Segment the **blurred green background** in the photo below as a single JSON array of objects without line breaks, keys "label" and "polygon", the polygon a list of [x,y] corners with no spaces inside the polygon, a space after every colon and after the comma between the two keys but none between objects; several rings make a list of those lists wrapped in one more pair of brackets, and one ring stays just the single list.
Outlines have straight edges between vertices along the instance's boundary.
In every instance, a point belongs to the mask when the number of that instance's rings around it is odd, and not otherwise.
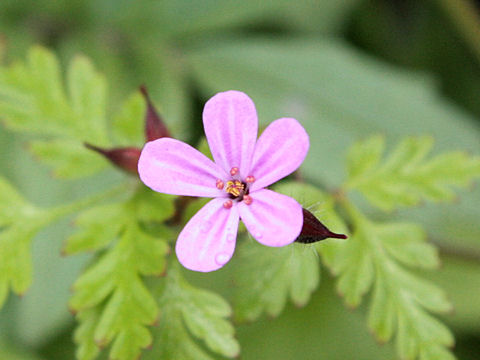
[{"label": "blurred green background", "polygon": [[[463,149],[480,155],[480,3],[463,0],[265,0],[222,1],[206,0],[135,1],[131,0],[0,0],[0,61],[7,63],[23,58],[31,44],[41,44],[55,50],[65,65],[76,54],[81,53],[91,58],[101,72],[105,73],[110,85],[110,109],[114,108],[141,84],[146,84],[174,134],[193,143],[202,135],[201,112],[204,101],[219,90],[236,89],[247,92],[254,99],[263,125],[280,116],[295,116],[306,126],[311,138],[311,150],[302,170],[307,181],[331,190],[342,180],[345,149],[355,140],[376,133],[384,133],[392,145],[399,136],[430,134],[436,138],[436,151]],[[282,316],[237,327],[244,359],[368,359],[396,359],[392,344],[378,346],[367,331],[364,309],[349,311],[336,294],[329,274],[323,270],[321,285],[306,308],[287,307]],[[11,296],[0,316],[0,359],[72,359],[74,350],[72,340],[73,318],[67,309],[69,287],[87,259],[83,257],[61,258],[60,247],[70,225],[67,221],[39,234],[34,243],[34,285],[22,299]],[[394,214],[396,218],[413,219],[425,225],[431,238],[441,249],[444,261],[442,269],[427,275],[447,290],[457,310],[444,319],[454,330],[457,340],[455,352],[461,360],[480,360],[480,188],[461,193],[456,204],[427,206]],[[60,181],[52,177],[44,166],[35,163],[24,147],[27,135],[12,134],[0,126],[0,173],[19,187],[26,197],[41,205],[57,204],[96,190],[99,181],[105,183],[119,175],[112,172],[97,178],[79,181]],[[212,288],[229,297],[231,282],[220,272],[207,276],[193,275],[203,286]]]}]

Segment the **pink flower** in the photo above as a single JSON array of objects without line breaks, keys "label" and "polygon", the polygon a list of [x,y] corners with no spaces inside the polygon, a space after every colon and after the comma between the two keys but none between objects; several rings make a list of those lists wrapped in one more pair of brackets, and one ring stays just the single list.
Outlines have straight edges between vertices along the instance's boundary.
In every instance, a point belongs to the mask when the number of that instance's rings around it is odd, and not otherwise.
[{"label": "pink flower", "polygon": [[163,138],[147,143],[141,153],[138,169],[141,180],[153,190],[164,193],[187,196],[212,197],[210,201],[191,218],[179,235],[176,245],[176,254],[182,265],[191,270],[206,272],[217,270],[226,264],[234,254],[239,218],[244,222],[248,231],[256,240],[264,245],[277,247],[291,244],[300,233],[303,223],[302,207],[296,200],[265,188],[296,170],[304,160],[309,147],[309,138],[303,127],[294,118],[281,118],[270,124],[257,141],[258,121],[255,107],[252,101],[246,94],[235,90],[216,94],[206,103],[203,113],[204,129],[215,163],[186,143],[170,138]]}]

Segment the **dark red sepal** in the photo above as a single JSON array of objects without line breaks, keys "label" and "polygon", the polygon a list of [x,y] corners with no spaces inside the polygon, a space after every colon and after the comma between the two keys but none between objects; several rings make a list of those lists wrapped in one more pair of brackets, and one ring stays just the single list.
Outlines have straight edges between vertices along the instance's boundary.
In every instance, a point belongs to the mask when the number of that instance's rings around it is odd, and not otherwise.
[{"label": "dark red sepal", "polygon": [[347,239],[347,235],[341,234],[333,233],[324,225],[309,211],[303,208],[303,216],[304,220],[302,229],[300,234],[295,241],[301,243],[308,244],[320,241],[329,238]]},{"label": "dark red sepal", "polygon": [[145,137],[147,142],[155,140],[164,137],[170,137],[170,134],[162,118],[158,114],[153,105],[148,94],[146,87],[142,85],[139,89],[144,97],[147,104],[147,107],[145,115]]},{"label": "dark red sepal", "polygon": [[86,147],[101,154],[107,158],[111,163],[123,170],[130,173],[134,174],[138,174],[138,169],[137,171],[139,157],[142,150],[134,147],[129,147],[109,149],[104,149],[87,143],[83,143]]}]

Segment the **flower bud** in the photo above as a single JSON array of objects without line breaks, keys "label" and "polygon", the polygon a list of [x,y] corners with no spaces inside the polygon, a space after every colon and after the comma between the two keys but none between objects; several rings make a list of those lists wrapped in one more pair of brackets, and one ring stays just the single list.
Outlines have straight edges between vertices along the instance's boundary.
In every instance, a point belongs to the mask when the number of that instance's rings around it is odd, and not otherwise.
[{"label": "flower bud", "polygon": [[141,86],[140,90],[147,104],[147,107],[145,115],[145,137],[147,142],[155,140],[164,137],[170,137],[170,134],[162,118],[158,114],[155,109],[151,101],[145,86]]},{"label": "flower bud", "polygon": [[333,233],[324,225],[309,211],[303,208],[303,226],[300,234],[295,241],[296,242],[307,244],[317,242],[323,240],[327,238],[331,238],[346,239],[347,237],[346,235],[342,234]]},{"label": "flower bud", "polygon": [[129,173],[137,175],[138,171],[137,169],[139,157],[140,157],[141,149],[133,147],[116,148],[110,149],[104,149],[87,143],[83,143],[87,148],[97,152],[105,157],[113,164],[119,168]]}]

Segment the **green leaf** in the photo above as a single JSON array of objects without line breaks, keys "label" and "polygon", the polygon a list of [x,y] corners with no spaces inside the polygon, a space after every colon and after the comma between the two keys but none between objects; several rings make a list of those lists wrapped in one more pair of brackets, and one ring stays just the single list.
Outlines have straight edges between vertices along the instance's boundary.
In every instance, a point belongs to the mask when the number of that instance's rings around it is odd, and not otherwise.
[{"label": "green leaf", "polygon": [[189,202],[184,211],[182,215],[182,223],[185,224],[205,205],[211,200],[208,198],[197,198]]},{"label": "green leaf", "polygon": [[347,170],[350,178],[354,178],[372,172],[375,167],[377,167],[382,158],[385,147],[385,140],[383,136],[376,135],[369,138],[363,142],[355,142],[350,148],[347,155]]},{"label": "green leaf", "polygon": [[373,262],[373,258],[368,245],[365,241],[358,240],[368,236],[364,229],[356,229],[356,233],[352,234],[352,237],[348,239],[348,246],[344,243],[342,247],[344,249],[342,256],[338,256],[339,264],[335,264],[333,267],[339,274],[338,286],[337,287],[340,294],[344,297],[347,304],[353,308],[359,305],[363,296],[369,289],[373,281],[374,271]]},{"label": "green leaf", "polygon": [[146,223],[154,222],[156,226],[153,230],[159,230],[160,236],[170,236],[169,229],[165,228],[161,223],[173,216],[175,211],[173,202],[175,197],[169,195],[157,193],[144,186],[140,186],[132,198],[127,201],[95,206],[80,213],[75,222],[79,230],[74,233],[66,240],[63,251],[66,254],[74,254],[80,252],[97,251],[109,245],[118,235],[127,223],[134,219],[143,225]]},{"label": "green leaf", "polygon": [[31,242],[33,238],[39,230],[44,224],[44,214],[38,209],[27,203],[19,193],[4,179],[0,177],[0,309],[7,299],[9,288],[15,293],[20,295],[24,294],[31,284],[32,280]]},{"label": "green leaf", "polygon": [[[273,189],[278,192],[288,196],[290,196],[297,200],[302,206],[304,208],[308,209],[312,212],[320,212],[319,209],[329,202],[330,196],[315,186],[299,182],[293,181],[285,181],[274,185]],[[327,215],[329,214],[322,210],[323,215]]]},{"label": "green leaf", "polygon": [[117,114],[113,117],[112,130],[113,136],[120,146],[141,146],[145,143],[144,126],[144,119],[146,107],[145,101],[140,92],[136,91],[123,103]]},{"label": "green leaf", "polygon": [[[289,181],[291,182],[283,182],[275,186],[274,190],[281,193],[295,198],[302,206],[310,211],[330,229],[335,232],[348,234],[349,230],[343,220],[337,213],[335,209],[335,199],[314,186],[298,182]],[[315,244],[317,250],[321,249],[324,262],[329,265],[334,273],[338,273],[338,265],[341,259],[337,258],[339,253],[336,249],[345,241],[338,239],[327,239]]]},{"label": "green leaf", "polygon": [[302,244],[294,244],[278,248],[265,247],[254,241],[247,241],[239,248],[240,260],[239,268],[236,272],[237,294],[235,298],[235,317],[241,321],[253,321],[265,312],[270,316],[278,316],[284,308],[288,297],[298,306],[303,306],[308,302],[313,291],[317,288],[320,276],[319,271],[318,255],[313,247]]},{"label": "green leaf", "polygon": [[[442,290],[432,283],[417,276],[403,267],[403,265],[416,267],[433,268],[437,267],[439,262],[436,250],[425,242],[425,234],[417,225],[406,223],[376,223],[369,220],[349,203],[345,203],[351,217],[354,232],[350,238],[335,247],[336,256],[327,255],[335,261],[325,263],[339,276],[337,288],[349,306],[358,306],[369,289],[373,286],[373,294],[369,311],[368,325],[379,341],[386,342],[396,335],[397,351],[400,358],[409,360],[429,358],[430,354],[438,354],[438,359],[452,359],[453,355],[445,348],[453,345],[453,337],[447,327],[434,318],[427,312],[444,313],[451,310],[451,305]],[[319,247],[319,251],[323,255],[324,247]]]},{"label": "green leaf", "polygon": [[39,134],[60,135],[74,135],[78,125],[73,111],[68,101],[62,82],[58,60],[54,54],[41,47],[35,47],[30,50],[26,63],[14,63],[9,67],[0,67],[0,115],[7,125],[13,129],[31,132]]},{"label": "green leaf", "polygon": [[32,280],[32,276],[31,241],[33,237],[38,229],[18,225],[12,226],[7,229],[0,232],[0,306],[2,306],[8,294],[8,288],[11,287],[12,291],[19,295],[23,295],[31,284]]},{"label": "green leaf", "polygon": [[139,359],[139,353],[138,349],[142,348],[146,348],[151,345],[152,340],[150,332],[146,328],[141,326],[136,325],[128,328],[120,333],[113,343],[112,348],[110,354],[111,359]]},{"label": "green leaf", "polygon": [[311,1],[310,0],[295,2],[287,2],[284,7],[280,10],[283,15],[276,18],[277,21],[285,21],[288,25],[292,24],[296,28],[316,34],[336,34],[344,31],[345,22],[350,16],[352,9],[356,7],[360,1],[356,0],[330,1],[324,0]]},{"label": "green leaf", "polygon": [[208,291],[195,288],[188,284],[181,276],[179,266],[176,264],[170,267],[165,282],[158,290],[159,304],[161,312],[159,326],[155,329],[156,341],[153,350],[145,355],[147,359],[157,359],[210,360],[214,359],[203,348],[196,343],[192,336],[202,340],[212,352],[231,358],[238,356],[240,350],[239,345],[234,337],[234,328],[225,318],[231,315],[231,309],[227,302],[219,296]]},{"label": "green leaf", "polygon": [[[131,220],[123,222],[121,227],[117,228],[120,238],[117,243],[106,251],[74,284],[74,294],[71,299],[70,304],[71,308],[79,313],[78,318],[80,325],[77,338],[83,355],[80,359],[91,359],[97,351],[91,347],[93,343],[102,346],[112,343],[110,354],[111,359],[125,360],[136,359],[140,354],[141,349],[151,345],[151,336],[147,326],[152,324],[156,321],[158,314],[158,308],[152,295],[145,286],[140,275],[159,275],[165,270],[165,257],[168,247],[164,241],[153,238],[141,231],[136,222]],[[87,224],[87,231],[97,224],[90,218],[97,212],[104,213],[106,208],[98,209],[83,216],[82,220]],[[93,315],[92,310],[100,306],[100,315]],[[98,316],[98,321],[92,320],[94,316]],[[108,233],[106,239],[112,236]]]},{"label": "green leaf", "polygon": [[24,215],[25,212],[29,212],[27,203],[23,198],[16,190],[7,180],[0,176],[0,230],[2,226],[7,225],[15,221],[20,217]]},{"label": "green leaf", "polygon": [[67,76],[67,81],[70,98],[71,107],[78,120],[79,133],[80,137],[93,141],[94,139],[91,134],[95,134],[95,141],[103,142],[105,140],[106,130],[106,81],[103,75],[98,74],[89,59],[83,56],[77,56],[71,61]]},{"label": "green leaf", "polygon": [[234,25],[245,24],[250,24],[252,19],[264,17],[272,14],[288,2],[283,0],[261,4],[252,0],[247,0],[239,7],[237,2],[229,0],[220,3],[216,1],[209,0],[198,3],[192,3],[189,1],[181,0],[172,2],[162,2],[160,6],[156,6],[145,14],[146,17],[159,16],[165,19],[160,25],[165,32],[172,36],[191,34],[197,34],[200,32],[216,30]]},{"label": "green leaf", "polygon": [[48,165],[54,169],[54,174],[61,178],[78,178],[93,175],[106,167],[107,161],[102,157],[87,148],[79,142],[60,140],[48,141],[32,141],[30,149],[32,153]]},{"label": "green leaf", "polygon": [[86,251],[94,251],[99,250],[110,244],[116,238],[127,219],[125,208],[123,203],[113,203],[115,204],[100,205],[84,211],[76,218],[75,225],[81,229],[74,233],[66,240],[63,252],[68,255]]},{"label": "green leaf", "polygon": [[144,186],[142,186],[137,193],[134,200],[136,217],[141,222],[162,222],[167,219],[168,219],[174,215],[175,209],[173,202],[174,196],[169,195],[156,192]]},{"label": "green leaf", "polygon": [[[236,274],[238,289],[235,305],[235,313],[237,320],[254,320],[264,313],[273,316],[278,316],[283,309],[289,296],[297,306],[304,306],[309,300],[312,292],[317,288],[319,281],[319,267],[316,249],[319,245],[294,244],[280,248],[263,247],[255,242],[249,241],[239,247],[240,259],[240,267]],[[336,213],[333,206],[333,199],[314,186],[296,182],[283,182],[274,187],[274,191],[293,197],[305,208],[309,209],[327,225],[336,231],[345,231],[346,227]],[[330,243],[335,245],[335,240]]]},{"label": "green leaf", "polygon": [[58,60],[52,53],[40,47],[34,47],[29,51],[27,63],[16,63],[7,68],[0,68],[0,111],[1,117],[10,128],[20,130],[43,134],[56,134],[73,133],[74,121],[62,84]]},{"label": "green leaf", "polygon": [[[479,331],[480,327],[480,323],[476,320],[480,318],[480,304],[477,300],[480,296],[480,262],[472,260],[466,257],[454,256],[442,256],[442,265],[439,270],[428,274],[429,279],[440,285],[446,291],[454,306],[454,316],[450,316],[445,319],[453,327],[459,332],[466,333],[474,333]],[[469,255],[473,253],[469,251]]]},{"label": "green leaf", "polygon": [[378,235],[382,240],[384,246],[389,255],[405,265],[410,266],[430,269],[437,268],[440,264],[437,247],[425,242],[426,234],[420,226],[410,223],[396,223],[394,224],[386,224],[378,225],[376,229]]},{"label": "green leaf", "polygon": [[97,306],[81,312],[76,316],[77,320],[80,324],[76,329],[74,333],[74,340],[78,345],[76,352],[76,358],[83,360],[92,360],[96,358],[100,352],[100,350],[94,339],[94,332],[101,315],[101,307]]},{"label": "green leaf", "polygon": [[66,88],[64,85],[57,57],[51,52],[41,47],[34,47],[30,51],[26,62],[19,62],[6,67],[0,67],[0,117],[10,129],[53,137],[50,141],[36,141],[30,149],[36,156],[52,167],[57,175],[67,178],[75,178],[88,176],[101,170],[107,164],[101,157],[84,148],[82,143],[87,142],[100,146],[107,146],[106,99],[106,82],[103,76],[98,73],[87,58],[78,56],[72,60],[66,75]]},{"label": "green leaf", "polygon": [[335,210],[334,205],[334,200],[331,195],[324,192],[315,186],[295,181],[286,181],[275,185],[274,190],[285,195],[290,196],[297,200],[302,206],[310,211],[314,214],[331,229],[336,232],[348,232],[346,226]]},{"label": "green leaf", "polygon": [[480,175],[480,158],[469,156],[465,153],[459,152],[445,153],[429,159],[426,158],[433,144],[433,139],[429,137],[409,138],[402,140],[382,164],[382,158],[384,147],[384,140],[380,137],[374,137],[365,141],[356,143],[350,150],[347,158],[348,176],[346,188],[351,190],[355,189],[359,191],[373,204],[384,210],[389,211],[399,207],[417,205],[421,200],[440,201],[450,200],[454,198],[452,187],[465,187]]},{"label": "green leaf", "polygon": [[68,254],[105,249],[101,254],[74,284],[74,294],[70,301],[70,306],[77,314],[77,318],[80,324],[75,333],[75,340],[79,345],[77,355],[80,360],[94,359],[99,352],[99,348],[111,344],[110,359],[126,360],[138,358],[142,348],[148,347],[152,340],[148,326],[153,324],[158,316],[158,308],[152,295],[143,282],[142,276],[161,275],[165,269],[165,258],[169,248],[166,242],[143,231],[142,222],[156,221],[160,223],[172,216],[174,212],[173,197],[155,193],[141,185],[133,196],[126,201],[95,206],[80,213],[76,220],[78,230],[69,237],[63,251]]}]

